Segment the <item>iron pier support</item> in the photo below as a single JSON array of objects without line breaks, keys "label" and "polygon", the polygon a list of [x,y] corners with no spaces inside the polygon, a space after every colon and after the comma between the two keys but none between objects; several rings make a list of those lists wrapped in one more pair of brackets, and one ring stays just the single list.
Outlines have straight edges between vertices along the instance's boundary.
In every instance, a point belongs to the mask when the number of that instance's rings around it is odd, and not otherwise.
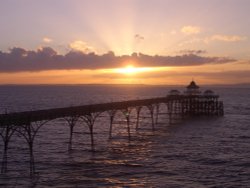
[{"label": "iron pier support", "polygon": [[110,119],[109,135],[109,137],[111,140],[112,136],[113,122],[117,111],[115,110],[109,110],[111,111],[107,111],[109,115]]},{"label": "iron pier support", "polygon": [[91,150],[94,151],[94,137],[93,133],[94,135],[93,127],[97,117],[101,114],[99,113],[91,113],[87,114],[81,117],[84,122],[88,125],[90,133],[91,145]]},{"label": "iron pier support", "polygon": [[136,107],[136,130],[138,130],[139,126],[140,114],[142,107],[143,106],[140,106]]},{"label": "iron pier support", "polygon": [[32,177],[35,173],[36,171],[35,166],[34,149],[34,143],[35,137],[37,134],[39,130],[42,126],[43,125],[49,121],[45,121],[39,124],[38,122],[34,122],[33,125],[31,122],[27,122],[19,126],[19,130],[18,128],[17,131],[20,135],[24,137],[27,143],[29,148],[30,162],[30,176]]},{"label": "iron pier support", "polygon": [[126,108],[128,109],[126,109],[122,111],[126,119],[127,127],[128,136],[129,140],[131,139],[130,124],[130,116],[132,109]]},{"label": "iron pier support", "polygon": [[154,131],[155,130],[155,126],[154,113],[154,108],[155,108],[153,104],[149,105],[147,107],[149,110],[151,118],[152,126],[152,130]]},{"label": "iron pier support", "polygon": [[2,162],[1,169],[1,173],[3,174],[7,172],[8,155],[8,147],[10,140],[10,139],[14,133],[15,131],[15,126],[13,125],[6,125],[4,126],[0,126],[2,127],[0,132],[0,136],[1,136],[4,143],[3,157]]},{"label": "iron pier support", "polygon": [[79,116],[70,116],[72,117],[68,117],[64,118],[67,122],[69,126],[70,130],[70,134],[69,138],[68,149],[69,151],[72,150],[72,146],[73,132],[75,126],[79,118]]}]

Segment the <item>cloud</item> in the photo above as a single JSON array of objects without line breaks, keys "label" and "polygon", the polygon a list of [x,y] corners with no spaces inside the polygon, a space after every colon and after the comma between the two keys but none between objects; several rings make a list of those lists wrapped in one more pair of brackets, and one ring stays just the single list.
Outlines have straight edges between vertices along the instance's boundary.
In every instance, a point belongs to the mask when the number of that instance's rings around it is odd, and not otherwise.
[{"label": "cloud", "polygon": [[85,52],[85,53],[94,52],[94,48],[92,46],[86,45],[88,44],[80,40],[77,40],[69,44],[69,47],[73,50]]},{"label": "cloud", "polygon": [[134,37],[137,42],[140,42],[144,40],[145,38],[142,36],[138,34],[137,33]]},{"label": "cloud", "polygon": [[181,32],[187,35],[198,34],[201,32],[201,28],[196,26],[185,26],[181,28]]},{"label": "cloud", "polygon": [[247,39],[247,37],[235,35],[214,35],[206,39],[207,42],[212,41],[216,41],[231,42],[236,42],[243,41]]},{"label": "cloud", "polygon": [[182,54],[196,54],[197,55],[204,54],[207,52],[204,50],[180,50],[179,53]]},{"label": "cloud", "polygon": [[51,43],[53,40],[52,39],[48,37],[44,37],[43,40],[44,43]]},{"label": "cloud", "polygon": [[193,37],[189,39],[182,42],[177,45],[180,47],[182,47],[187,45],[191,45],[197,43],[201,43],[202,42],[203,44],[204,40],[204,39]]},{"label": "cloud", "polygon": [[208,44],[208,43],[213,41],[230,42],[238,42],[247,40],[247,37],[243,36],[235,35],[223,35],[215,34],[217,35],[213,35],[208,37],[202,38],[192,37],[187,40],[184,41],[179,44],[177,44],[181,47],[186,46],[184,45],[189,45],[197,43],[203,43]]},{"label": "cloud", "polygon": [[80,51],[72,50],[67,53],[63,55],[58,54],[55,50],[50,47],[44,47],[35,51],[31,51],[20,48],[14,47],[8,52],[0,52],[0,72],[10,72],[33,71],[56,70],[89,69],[112,68],[119,67],[127,65],[127,62],[134,62],[134,66],[143,67],[151,67],[178,66],[188,66],[208,64],[218,64],[234,62],[237,60],[225,57],[203,57],[196,54],[190,54],[175,56],[159,56],[157,55],[153,56],[140,53],[134,53],[131,55],[116,56],[113,52],[109,52],[102,55],[98,55],[93,52],[87,53]]}]

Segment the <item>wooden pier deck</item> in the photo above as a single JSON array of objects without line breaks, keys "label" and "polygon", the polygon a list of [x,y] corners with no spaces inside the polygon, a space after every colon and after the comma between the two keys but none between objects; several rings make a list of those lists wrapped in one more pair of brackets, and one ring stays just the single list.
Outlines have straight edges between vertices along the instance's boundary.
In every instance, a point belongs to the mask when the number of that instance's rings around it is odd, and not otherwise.
[{"label": "wooden pier deck", "polygon": [[158,116],[161,112],[159,110],[161,105],[164,106],[164,113],[169,115],[170,123],[172,117],[176,115],[182,117],[186,116],[190,117],[199,116],[220,116],[224,114],[222,102],[218,100],[219,96],[217,95],[204,95],[170,94],[164,97],[136,100],[132,100],[119,102],[115,102],[78,106],[43,110],[19,112],[16,113],[0,114],[0,132],[3,142],[3,156],[1,170],[2,174],[7,172],[7,163],[8,145],[12,136],[16,133],[23,136],[27,143],[30,155],[30,175],[32,176],[35,172],[35,166],[33,150],[34,146],[33,146],[35,138],[40,128],[48,122],[48,121],[60,118],[64,118],[68,124],[70,129],[68,150],[71,149],[74,126],[79,119],[83,120],[89,126],[90,139],[92,150],[94,147],[94,132],[93,128],[96,120],[102,113],[107,113],[110,121],[109,128],[109,138],[112,138],[112,128],[117,112],[121,111],[124,115],[127,127],[128,139],[131,137],[130,128],[131,123],[130,118],[131,113],[134,109],[136,116],[136,127],[138,129],[141,110],[144,108],[148,110],[151,118],[152,126],[152,130],[154,130],[157,123]]}]

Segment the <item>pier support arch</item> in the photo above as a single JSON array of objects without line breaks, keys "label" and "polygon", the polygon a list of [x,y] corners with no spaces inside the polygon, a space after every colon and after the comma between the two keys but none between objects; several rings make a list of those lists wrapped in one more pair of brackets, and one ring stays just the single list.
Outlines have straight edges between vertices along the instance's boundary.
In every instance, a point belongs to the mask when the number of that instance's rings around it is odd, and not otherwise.
[{"label": "pier support arch", "polygon": [[69,151],[72,150],[72,144],[73,134],[74,128],[79,118],[79,116],[70,116],[72,117],[68,117],[64,118],[67,122],[70,129],[70,134],[69,138],[68,149]]},{"label": "pier support arch", "polygon": [[8,155],[8,149],[10,140],[16,129],[17,128],[13,125],[1,125],[0,135],[2,138],[4,147],[3,148],[3,155],[1,167],[1,172],[2,174],[7,172]]},{"label": "pier support arch", "polygon": [[24,123],[18,126],[18,128],[16,129],[19,134],[24,137],[28,145],[30,158],[30,176],[33,176],[36,172],[35,165],[34,148],[34,141],[37,134],[39,130],[42,126],[48,122],[48,119],[47,121],[37,122],[32,122],[34,123],[28,122]]},{"label": "pier support arch", "polygon": [[86,123],[88,127],[90,132],[91,144],[91,150],[94,151],[94,134],[93,136],[94,132],[93,127],[97,118],[101,113],[89,113],[91,114],[87,114],[83,116],[81,116],[81,119]]}]

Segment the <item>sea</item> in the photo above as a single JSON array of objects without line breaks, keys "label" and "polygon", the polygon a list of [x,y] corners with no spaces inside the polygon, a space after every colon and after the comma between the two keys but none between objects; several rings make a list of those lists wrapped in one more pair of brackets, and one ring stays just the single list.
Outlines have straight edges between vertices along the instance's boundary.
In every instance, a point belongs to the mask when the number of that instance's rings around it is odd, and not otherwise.
[{"label": "sea", "polygon": [[[143,108],[138,131],[135,127],[135,116],[132,110],[131,115],[131,139],[128,139],[126,123],[123,112],[116,113],[113,127],[112,138],[109,138],[109,116],[104,113],[97,118],[94,127],[94,150],[91,149],[89,130],[87,125],[79,119],[75,127],[73,137],[72,150],[68,151],[69,127],[66,120],[62,118],[50,121],[43,125],[36,135],[34,142],[34,150],[36,173],[31,179],[29,175],[29,150],[25,138],[16,132],[10,139],[8,154],[8,172],[0,175],[0,188],[28,187],[45,188],[50,187],[65,188],[104,187],[148,187],[181,188],[245,188],[250,187],[250,87],[240,86],[201,86],[200,90],[212,89],[224,103],[224,116],[218,117],[202,117],[177,119],[170,124],[165,105],[161,105],[158,123],[153,132],[148,109]],[[158,86],[136,85],[32,85],[28,86],[8,85],[1,85],[0,90],[0,114],[5,113],[65,107],[110,102],[166,96],[171,89],[185,90],[185,86]],[[0,139],[0,161],[3,154],[3,143]]]}]

